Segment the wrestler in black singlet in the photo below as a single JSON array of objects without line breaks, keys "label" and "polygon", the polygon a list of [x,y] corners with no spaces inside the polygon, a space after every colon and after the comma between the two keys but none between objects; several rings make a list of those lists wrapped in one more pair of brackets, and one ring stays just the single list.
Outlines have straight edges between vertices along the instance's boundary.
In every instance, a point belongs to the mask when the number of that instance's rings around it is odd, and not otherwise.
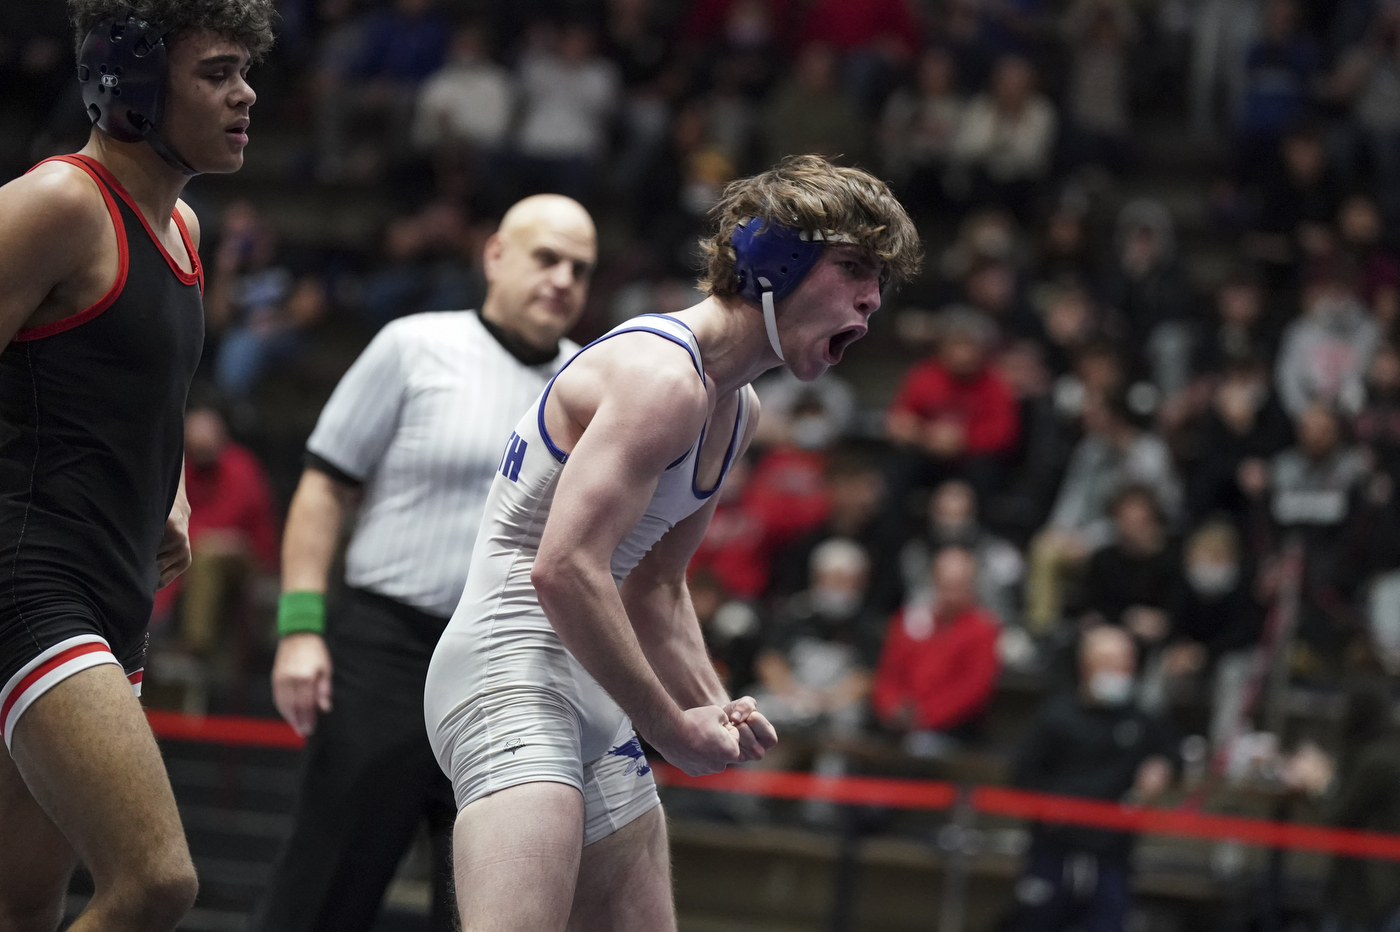
[{"label": "wrestler in black singlet", "polygon": [[167,518],[177,493],[183,457],[183,418],[187,392],[203,345],[202,270],[182,220],[175,218],[194,270],[185,274],[148,228],[129,195],[98,161],[83,156],[61,156],[94,177],[112,215],[119,248],[119,272],[111,290],[96,305],[63,320],[23,331],[0,354],[0,689],[33,658],[54,645],[78,635],[101,635],[129,675],[143,666],[147,625],[158,580],[157,558]]}]

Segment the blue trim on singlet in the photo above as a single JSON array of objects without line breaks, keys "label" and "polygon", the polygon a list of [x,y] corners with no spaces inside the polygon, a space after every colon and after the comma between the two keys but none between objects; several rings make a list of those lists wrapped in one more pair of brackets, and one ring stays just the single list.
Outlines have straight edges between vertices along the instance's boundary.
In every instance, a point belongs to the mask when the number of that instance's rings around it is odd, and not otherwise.
[{"label": "blue trim on singlet", "polygon": [[695,463],[692,477],[692,491],[699,500],[706,500],[721,487],[730,467],[732,458],[740,439],[740,425],[744,422],[747,402],[747,388],[743,388],[737,398],[736,415],[730,443],[727,449],[719,477],[714,487],[708,491],[701,491],[698,487],[698,470],[701,450],[704,442],[705,430],[702,425],[701,437],[696,447]]},{"label": "blue trim on singlet", "polygon": [[[570,364],[590,348],[612,337],[633,332],[646,332],[662,337],[683,347],[690,355],[703,384],[705,384],[705,375],[696,351],[689,344],[672,334],[649,327],[638,326],[613,331],[603,335],[588,344],[566,362],[549,381],[539,401],[537,415],[539,432],[548,450],[560,464],[565,463],[569,455],[557,447],[550,438],[545,423],[545,406],[551,389],[555,381]],[[689,451],[667,469],[672,468],[684,460]],[[666,315],[639,315],[665,317]],[[674,321],[684,326],[683,322]]]}]

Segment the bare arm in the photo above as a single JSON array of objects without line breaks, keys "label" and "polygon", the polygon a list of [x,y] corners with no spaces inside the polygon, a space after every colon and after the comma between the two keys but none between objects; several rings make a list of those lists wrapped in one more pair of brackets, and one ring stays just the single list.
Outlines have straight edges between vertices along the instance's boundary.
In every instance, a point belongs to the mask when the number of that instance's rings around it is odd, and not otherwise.
[{"label": "bare arm", "polygon": [[0,347],[9,345],[20,329],[50,323],[75,314],[99,300],[111,286],[117,269],[116,234],[96,184],[78,169],[54,162],[0,187]]},{"label": "bare arm", "polygon": [[167,519],[160,549],[157,556],[159,576],[158,588],[163,589],[189,568],[192,558],[188,534],[190,511],[185,488],[185,469],[183,461],[176,498]]},{"label": "bare arm", "polygon": [[[305,469],[291,504],[283,540],[283,592],[327,592],[329,573],[346,515],[359,502],[359,491],[314,468]],[[274,700],[281,715],[302,734],[310,734],[315,726],[317,710],[330,711],[332,662],[322,634],[303,632],[285,636],[279,643],[272,676]]]},{"label": "bare arm", "polygon": [[699,432],[708,409],[704,389],[693,373],[677,366],[661,369],[623,363],[594,373],[584,366],[557,384],[549,404],[561,406],[560,397],[590,378],[598,400],[561,473],[531,576],[543,609],[564,644],[632,720],[640,732],[673,763],[694,774],[713,772],[741,759],[737,731],[717,704],[682,710],[668,692],[643,652],[609,568],[613,552],[642,516],[665,469]]}]

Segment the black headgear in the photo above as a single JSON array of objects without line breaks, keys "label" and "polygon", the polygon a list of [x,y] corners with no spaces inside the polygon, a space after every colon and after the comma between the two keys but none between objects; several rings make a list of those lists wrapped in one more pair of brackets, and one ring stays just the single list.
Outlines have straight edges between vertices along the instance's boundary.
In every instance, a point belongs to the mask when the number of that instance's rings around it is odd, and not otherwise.
[{"label": "black headgear", "polygon": [[164,39],[168,30],[132,16],[105,18],[93,27],[84,41],[78,57],[78,73],[84,104],[93,123],[110,136],[124,142],[144,141],[173,168],[191,176],[198,173],[172,151],[159,134],[158,128],[164,104],[167,79],[167,51]]}]

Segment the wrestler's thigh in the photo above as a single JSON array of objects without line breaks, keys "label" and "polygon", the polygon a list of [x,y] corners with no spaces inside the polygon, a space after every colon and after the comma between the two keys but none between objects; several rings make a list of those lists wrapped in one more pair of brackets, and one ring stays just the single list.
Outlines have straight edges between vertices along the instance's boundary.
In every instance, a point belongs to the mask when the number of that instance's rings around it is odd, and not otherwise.
[{"label": "wrestler's thigh", "polygon": [[564,932],[578,874],[583,835],[583,799],[578,789],[563,783],[542,782],[522,784],[495,792],[468,804],[458,815],[454,831],[454,871],[462,932]]},{"label": "wrestler's thigh", "polygon": [[167,774],[148,722],[121,668],[110,663],[80,671],[49,689],[28,708],[15,727],[11,755],[32,795],[92,874],[98,896],[134,881],[141,890],[193,885],[193,869]]},{"label": "wrestler's thigh", "polygon": [[72,849],[33,797],[8,753],[0,750],[0,834],[5,840],[0,846],[0,932],[51,932],[59,926],[67,886],[75,861]]},{"label": "wrestler's thigh", "polygon": [[585,848],[578,873],[578,882],[568,928],[569,932],[674,932],[676,925],[670,870],[669,847],[664,814],[661,806],[655,806],[619,830]]}]

